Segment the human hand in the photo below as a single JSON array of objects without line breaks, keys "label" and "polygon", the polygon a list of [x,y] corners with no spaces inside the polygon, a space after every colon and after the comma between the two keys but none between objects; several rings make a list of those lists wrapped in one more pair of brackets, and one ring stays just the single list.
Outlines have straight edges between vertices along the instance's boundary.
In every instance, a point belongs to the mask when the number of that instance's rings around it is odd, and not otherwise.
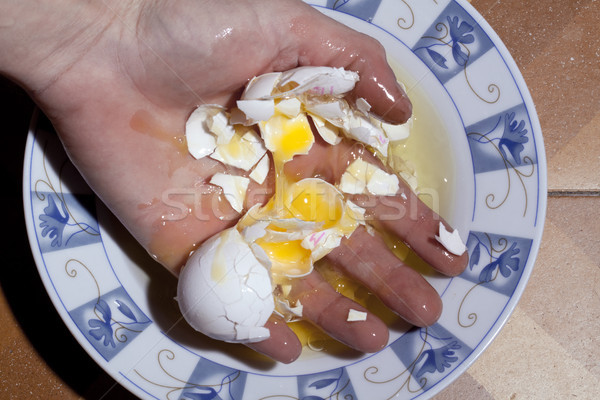
[{"label": "human hand", "polygon": [[[23,85],[53,122],[70,157],[92,188],[143,246],[168,269],[177,274],[192,249],[214,234],[235,223],[236,214],[225,206],[215,210],[212,206],[220,194],[215,191],[205,193],[201,189],[214,173],[227,171],[227,167],[211,159],[193,160],[181,142],[186,119],[196,105],[206,103],[230,105],[250,77],[271,71],[282,71],[301,65],[329,65],[357,71],[362,77],[352,96],[366,98],[373,107],[372,111],[392,122],[403,122],[410,114],[410,103],[396,83],[380,45],[373,40],[332,21],[299,1],[210,2],[206,1],[143,2],[105,1],[98,5],[64,0],[59,7],[41,5],[37,16],[49,30],[36,35],[24,46],[28,54],[11,54],[2,71]],[[439,314],[439,297],[419,278],[385,252],[375,270],[348,268],[355,240],[361,243],[357,256],[382,249],[380,240],[358,230],[344,245],[330,255],[331,259],[348,273],[363,271],[370,274],[367,279],[400,270],[391,285],[377,289],[389,306],[413,323],[426,324],[433,322]],[[363,351],[375,351],[387,341],[387,329],[377,320],[347,338],[332,324],[338,316],[334,310],[325,312],[317,306],[330,298],[344,306],[347,300],[341,300],[314,274],[297,285],[294,293],[304,299],[306,315],[342,341]],[[269,323],[271,339],[252,346],[280,361],[292,361],[300,351],[289,328],[274,318]],[[420,253],[417,244],[423,242],[423,254],[431,252],[427,245],[435,247],[440,256],[431,263],[442,272],[456,274],[466,265],[463,258],[454,261],[431,241],[432,232],[422,227],[409,237],[398,222],[392,227]],[[272,192],[272,179],[262,187],[250,187],[252,202],[263,202]],[[399,277],[418,281],[412,289],[405,288]],[[421,221],[431,221],[435,215],[425,210]],[[317,295],[307,297],[313,288],[319,288]]]}]

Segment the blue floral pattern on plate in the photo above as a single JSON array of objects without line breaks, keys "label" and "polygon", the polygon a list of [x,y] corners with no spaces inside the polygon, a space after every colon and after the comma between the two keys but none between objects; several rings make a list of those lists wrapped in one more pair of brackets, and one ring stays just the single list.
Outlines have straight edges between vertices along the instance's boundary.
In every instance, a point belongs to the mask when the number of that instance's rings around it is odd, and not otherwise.
[{"label": "blue floral pattern on plate", "polygon": [[413,52],[427,65],[443,84],[456,75],[465,71],[468,66],[494,46],[488,36],[470,14],[468,14],[457,2],[451,2],[423,35],[413,48]]},{"label": "blue floral pattern on plate", "polygon": [[42,210],[38,217],[38,225],[40,229],[40,243],[44,252],[67,249],[95,243],[101,240],[95,213],[95,197],[91,195],[74,195],[67,193],[58,194],[51,192],[37,192],[38,205]]},{"label": "blue floral pattern on plate", "polygon": [[107,293],[101,294],[95,299],[69,312],[73,320],[83,335],[105,360],[109,361],[126,346],[151,323],[147,316],[141,311],[123,288],[119,287]]},{"label": "blue floral pattern on plate", "polygon": [[337,11],[349,14],[366,21],[371,21],[377,10],[382,0],[327,0],[327,7]]}]

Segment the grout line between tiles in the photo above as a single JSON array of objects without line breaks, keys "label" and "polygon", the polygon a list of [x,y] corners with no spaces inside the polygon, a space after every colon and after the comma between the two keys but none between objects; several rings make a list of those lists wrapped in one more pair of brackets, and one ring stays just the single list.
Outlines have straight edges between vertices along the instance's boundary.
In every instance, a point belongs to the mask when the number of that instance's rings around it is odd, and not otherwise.
[{"label": "grout line between tiles", "polygon": [[592,189],[588,190],[548,190],[548,197],[600,197],[600,190],[595,190]]}]

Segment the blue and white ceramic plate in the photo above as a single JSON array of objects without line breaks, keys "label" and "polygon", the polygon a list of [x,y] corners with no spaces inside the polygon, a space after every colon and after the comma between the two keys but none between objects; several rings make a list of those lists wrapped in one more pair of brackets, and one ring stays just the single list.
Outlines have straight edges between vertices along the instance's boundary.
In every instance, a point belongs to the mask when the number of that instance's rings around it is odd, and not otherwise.
[{"label": "blue and white ceramic plate", "polygon": [[442,296],[445,311],[438,322],[429,328],[413,329],[393,327],[389,345],[378,354],[366,355],[309,351],[291,365],[276,364],[253,356],[242,346],[227,346],[206,339],[183,324],[174,299],[176,280],[152,262],[95,197],[67,159],[55,135],[33,124],[27,147],[24,172],[24,198],[30,242],[42,279],[57,310],[75,337],[95,361],[124,386],[143,399],[397,399],[428,398],[439,392],[468,368],[494,338],[512,312],[529,278],[540,243],[546,207],[546,168],[540,127],[527,87],[507,50],[482,17],[464,0],[320,0],[311,3],[322,12],[378,39],[386,48],[392,65],[397,68],[411,96],[424,99],[426,120],[436,117],[441,122],[446,142],[442,152],[449,157],[454,179],[450,182],[451,190],[440,210],[464,234],[470,257],[469,268],[460,276],[452,279],[431,275],[427,277]]}]

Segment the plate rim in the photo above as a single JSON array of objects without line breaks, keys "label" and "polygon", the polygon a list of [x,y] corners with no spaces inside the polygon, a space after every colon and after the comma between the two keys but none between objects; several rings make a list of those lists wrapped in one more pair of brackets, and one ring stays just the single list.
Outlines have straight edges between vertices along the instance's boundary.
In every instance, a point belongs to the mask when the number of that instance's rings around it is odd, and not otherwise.
[{"label": "plate rim", "polygon": [[[513,293],[496,320],[479,343],[468,356],[447,375],[423,392],[414,397],[433,396],[446,388],[466,371],[485,351],[495,339],[516,309],[533,271],[542,240],[547,208],[547,163],[542,131],[536,109],[528,87],[514,59],[500,38],[490,25],[472,5],[465,0],[450,0],[463,8],[469,15],[478,17],[477,22],[489,37],[507,65],[526,106],[535,137],[535,151],[538,168],[537,188],[538,192],[536,227],[525,269]],[[113,371],[109,364],[84,338],[63,304],[49,276],[42,274],[41,266],[46,266],[34,227],[33,205],[30,198],[32,190],[30,179],[32,160],[31,154],[36,142],[36,125],[39,120],[40,111],[36,108],[33,113],[28,131],[23,170],[23,183],[22,187],[28,239],[38,271],[51,300],[55,308],[77,341],[97,364],[114,379],[137,396],[151,395],[117,371]],[[124,378],[128,383],[124,384]]]}]

